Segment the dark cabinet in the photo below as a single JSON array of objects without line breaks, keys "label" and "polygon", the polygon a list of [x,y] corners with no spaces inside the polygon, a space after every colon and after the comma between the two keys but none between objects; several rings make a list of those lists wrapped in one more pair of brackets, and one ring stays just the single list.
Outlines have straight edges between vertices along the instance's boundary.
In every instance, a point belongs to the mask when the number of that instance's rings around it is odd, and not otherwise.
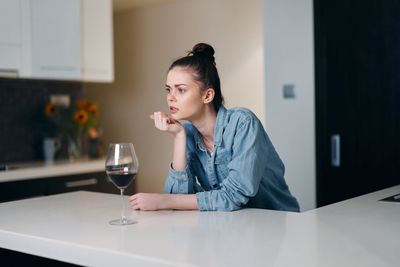
[{"label": "dark cabinet", "polygon": [[400,143],[397,139],[400,135],[400,44],[399,31],[400,1],[395,0],[375,1],[370,0],[358,1],[339,0],[335,1],[314,0],[316,73],[316,113],[317,203],[318,207],[386,188],[400,183],[398,168],[400,164]]},{"label": "dark cabinet", "polygon": [[46,185],[46,195],[56,194],[81,190],[101,192],[105,191],[105,179],[106,181],[105,173],[91,173],[87,174],[76,175],[63,177],[56,177],[46,180],[48,181],[43,181]]},{"label": "dark cabinet", "polygon": [[[0,202],[10,201],[41,196],[44,196],[63,193],[83,190],[86,191],[100,192],[118,194],[120,193],[119,189],[115,187],[106,175],[105,172],[95,172],[97,173],[77,174],[79,175],[63,176],[46,178],[9,182],[0,183]],[[135,185],[134,182],[124,191],[125,195],[131,195],[135,193]]]},{"label": "dark cabinet", "polygon": [[0,183],[0,202],[10,201],[15,200],[40,196],[43,196],[45,192],[45,185],[42,181],[42,179],[38,180],[28,180],[13,182],[6,182]]}]

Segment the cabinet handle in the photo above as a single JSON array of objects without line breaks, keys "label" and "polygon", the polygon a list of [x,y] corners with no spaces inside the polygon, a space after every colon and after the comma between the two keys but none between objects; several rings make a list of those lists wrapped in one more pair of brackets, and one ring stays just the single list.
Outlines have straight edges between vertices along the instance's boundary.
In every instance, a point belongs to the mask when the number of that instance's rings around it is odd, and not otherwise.
[{"label": "cabinet handle", "polygon": [[72,188],[91,185],[96,185],[98,182],[96,178],[89,178],[91,179],[86,179],[74,181],[66,182],[65,185],[68,188]]},{"label": "cabinet handle", "polygon": [[76,70],[76,68],[72,66],[58,66],[54,65],[50,66],[51,65],[44,65],[46,66],[41,66],[40,69],[44,71],[72,71]]},{"label": "cabinet handle", "polygon": [[331,166],[336,167],[340,167],[341,163],[340,154],[340,135],[338,134],[333,134],[335,135],[331,135]]}]

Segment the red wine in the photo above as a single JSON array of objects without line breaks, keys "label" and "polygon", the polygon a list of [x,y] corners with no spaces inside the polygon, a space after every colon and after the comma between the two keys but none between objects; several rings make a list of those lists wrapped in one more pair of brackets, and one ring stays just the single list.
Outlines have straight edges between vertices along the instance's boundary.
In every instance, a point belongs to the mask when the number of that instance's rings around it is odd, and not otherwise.
[{"label": "red wine", "polygon": [[107,174],[116,187],[120,188],[124,188],[128,187],[128,186],[136,175],[138,173],[134,172],[115,171],[108,171]]}]

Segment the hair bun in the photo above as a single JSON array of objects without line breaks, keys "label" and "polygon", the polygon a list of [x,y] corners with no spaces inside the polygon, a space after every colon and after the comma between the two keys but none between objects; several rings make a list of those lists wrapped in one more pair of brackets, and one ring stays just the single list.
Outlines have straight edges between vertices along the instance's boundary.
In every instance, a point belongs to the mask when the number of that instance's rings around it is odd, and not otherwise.
[{"label": "hair bun", "polygon": [[197,56],[209,59],[213,64],[215,64],[215,60],[214,55],[215,52],[212,46],[208,44],[204,43],[199,43],[195,45],[189,53],[189,55]]}]

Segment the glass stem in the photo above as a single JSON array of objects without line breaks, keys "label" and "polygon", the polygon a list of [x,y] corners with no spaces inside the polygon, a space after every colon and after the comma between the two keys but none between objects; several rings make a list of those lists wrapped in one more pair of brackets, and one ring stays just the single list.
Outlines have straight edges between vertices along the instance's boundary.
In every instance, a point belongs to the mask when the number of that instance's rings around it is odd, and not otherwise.
[{"label": "glass stem", "polygon": [[122,224],[126,224],[127,220],[125,216],[125,209],[124,194],[123,195],[124,189],[122,188],[120,188],[121,200],[122,204],[121,215],[121,222]]}]

